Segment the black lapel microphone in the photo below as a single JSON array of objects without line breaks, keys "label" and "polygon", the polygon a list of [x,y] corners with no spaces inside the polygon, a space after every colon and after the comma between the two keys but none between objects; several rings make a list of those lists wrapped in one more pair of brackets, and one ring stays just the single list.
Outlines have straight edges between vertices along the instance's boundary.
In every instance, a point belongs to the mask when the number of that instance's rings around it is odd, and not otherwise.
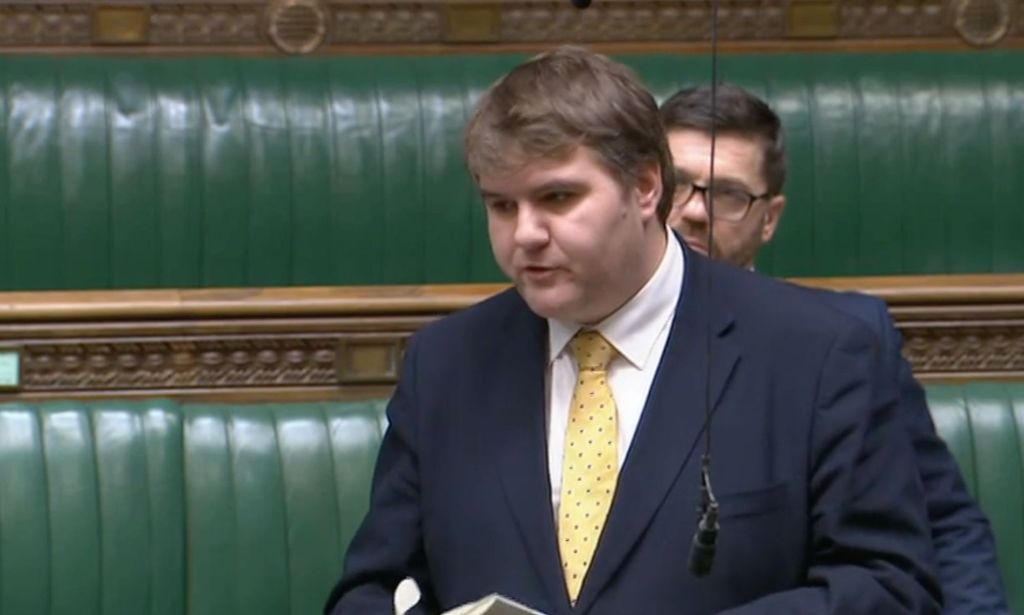
[{"label": "black lapel microphone", "polygon": [[700,516],[697,528],[693,537],[688,563],[691,573],[699,577],[707,575],[711,570],[714,560],[719,529],[718,518],[718,504],[714,497],[710,483],[710,454],[705,454],[702,458],[701,481],[700,493],[701,497],[701,503],[698,509]]}]

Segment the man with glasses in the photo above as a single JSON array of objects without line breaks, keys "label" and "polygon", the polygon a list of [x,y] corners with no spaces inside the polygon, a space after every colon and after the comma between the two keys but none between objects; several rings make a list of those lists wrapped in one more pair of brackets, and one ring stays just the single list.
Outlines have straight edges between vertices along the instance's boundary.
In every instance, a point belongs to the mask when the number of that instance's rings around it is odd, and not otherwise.
[{"label": "man with glasses", "polygon": [[[709,86],[682,90],[663,103],[659,111],[667,132],[676,178],[675,196],[669,222],[692,248],[707,255],[710,221],[707,202],[713,201],[714,256],[743,268],[752,268],[759,248],[773,238],[786,203],[783,189],[786,173],[783,133],[779,118],[765,102],[736,86],[725,84],[718,86],[713,112]],[[901,340],[883,301],[860,294],[808,290],[834,307],[858,317],[871,326],[883,343],[889,365],[899,373],[902,416],[913,441],[919,473],[924,486],[933,542],[947,614],[955,615],[1008,613],[988,522],[966,490],[956,462],[935,431],[921,386],[914,379],[909,365],[901,356]],[[714,185],[710,186],[712,120],[715,126]]]},{"label": "man with glasses", "polygon": [[[772,239],[787,201],[782,191],[786,171],[782,136],[778,119],[769,107],[739,88],[724,83],[718,88],[715,112],[718,118],[715,148],[715,178],[714,193],[715,223],[715,256],[744,268],[752,268],[758,249]],[[673,209],[669,218],[670,225],[679,231],[689,246],[707,254],[709,219],[705,208],[710,170],[711,128],[710,88],[698,88],[679,92],[661,106],[661,116],[666,127],[676,173],[676,189]]]}]

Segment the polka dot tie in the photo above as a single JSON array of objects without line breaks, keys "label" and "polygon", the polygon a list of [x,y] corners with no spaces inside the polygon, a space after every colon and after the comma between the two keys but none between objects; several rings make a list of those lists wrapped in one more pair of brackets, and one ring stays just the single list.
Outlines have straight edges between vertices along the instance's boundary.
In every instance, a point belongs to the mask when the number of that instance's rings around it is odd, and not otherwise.
[{"label": "polka dot tie", "polygon": [[559,546],[569,596],[575,605],[587,570],[592,560],[615,490],[618,472],[617,453],[617,410],[607,378],[609,364],[617,353],[613,346],[597,331],[578,332],[570,344],[579,368],[579,373],[571,403],[565,443],[558,525]]}]

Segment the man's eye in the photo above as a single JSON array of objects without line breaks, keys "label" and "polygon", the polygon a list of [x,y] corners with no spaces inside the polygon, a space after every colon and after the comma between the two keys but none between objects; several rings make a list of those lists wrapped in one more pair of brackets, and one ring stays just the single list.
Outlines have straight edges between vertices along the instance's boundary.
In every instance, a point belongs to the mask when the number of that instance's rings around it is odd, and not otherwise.
[{"label": "man's eye", "polygon": [[489,200],[485,203],[487,208],[497,213],[505,213],[513,211],[515,208],[515,202],[510,200]]},{"label": "man's eye", "polygon": [[731,202],[744,203],[748,200],[746,193],[744,191],[736,189],[724,188],[725,189],[716,190],[716,196],[719,200]]},{"label": "man's eye", "polygon": [[570,201],[574,198],[575,194],[570,192],[562,191],[545,194],[544,201],[549,203],[556,204],[566,203]]}]

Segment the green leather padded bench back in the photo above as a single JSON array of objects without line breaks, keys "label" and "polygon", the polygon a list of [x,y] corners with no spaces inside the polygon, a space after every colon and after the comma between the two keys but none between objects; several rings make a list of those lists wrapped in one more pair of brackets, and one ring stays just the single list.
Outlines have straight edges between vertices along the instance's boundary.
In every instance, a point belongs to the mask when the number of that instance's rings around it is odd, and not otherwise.
[{"label": "green leather padded bench back", "polygon": [[937,428],[958,460],[967,485],[989,517],[996,538],[998,554],[1012,612],[1024,615],[1024,384],[973,383],[966,385],[931,385],[926,388],[932,415]]},{"label": "green leather padded bench back", "polygon": [[[0,404],[0,613],[42,615],[147,615],[304,614],[317,612],[339,572],[342,555],[366,509],[370,479],[384,423],[382,400],[365,402],[264,405],[178,405],[171,401],[20,404]],[[962,465],[968,485],[990,517],[998,545],[1000,561],[1014,613],[1024,614],[1024,384],[927,387],[935,422]]]},{"label": "green leather padded bench back", "polygon": [[0,612],[26,615],[68,613],[167,614],[184,612],[186,561],[185,511],[181,413],[160,405],[111,407],[91,413],[79,404],[53,404],[40,409],[0,406],[0,561]]},{"label": "green leather padded bench back", "polygon": [[[468,115],[481,90],[525,56],[501,54],[423,57],[227,58],[0,57],[0,289],[41,289],[477,282],[501,279],[488,247],[483,211],[462,163],[461,136]],[[758,264],[765,273],[793,276],[1011,272],[1024,270],[1024,206],[1024,50],[906,53],[735,54],[722,57],[721,77],[750,87],[775,105],[787,126],[791,163],[790,206],[780,235]],[[710,71],[706,55],[624,55],[661,99],[682,85],[706,82]]]},{"label": "green leather padded bench back", "polygon": [[179,406],[171,401],[129,403],[60,403],[35,406],[0,404],[0,607],[0,613],[15,615],[140,615],[317,614],[338,574],[342,555],[366,509],[370,479],[383,427],[383,402],[239,406]]}]

